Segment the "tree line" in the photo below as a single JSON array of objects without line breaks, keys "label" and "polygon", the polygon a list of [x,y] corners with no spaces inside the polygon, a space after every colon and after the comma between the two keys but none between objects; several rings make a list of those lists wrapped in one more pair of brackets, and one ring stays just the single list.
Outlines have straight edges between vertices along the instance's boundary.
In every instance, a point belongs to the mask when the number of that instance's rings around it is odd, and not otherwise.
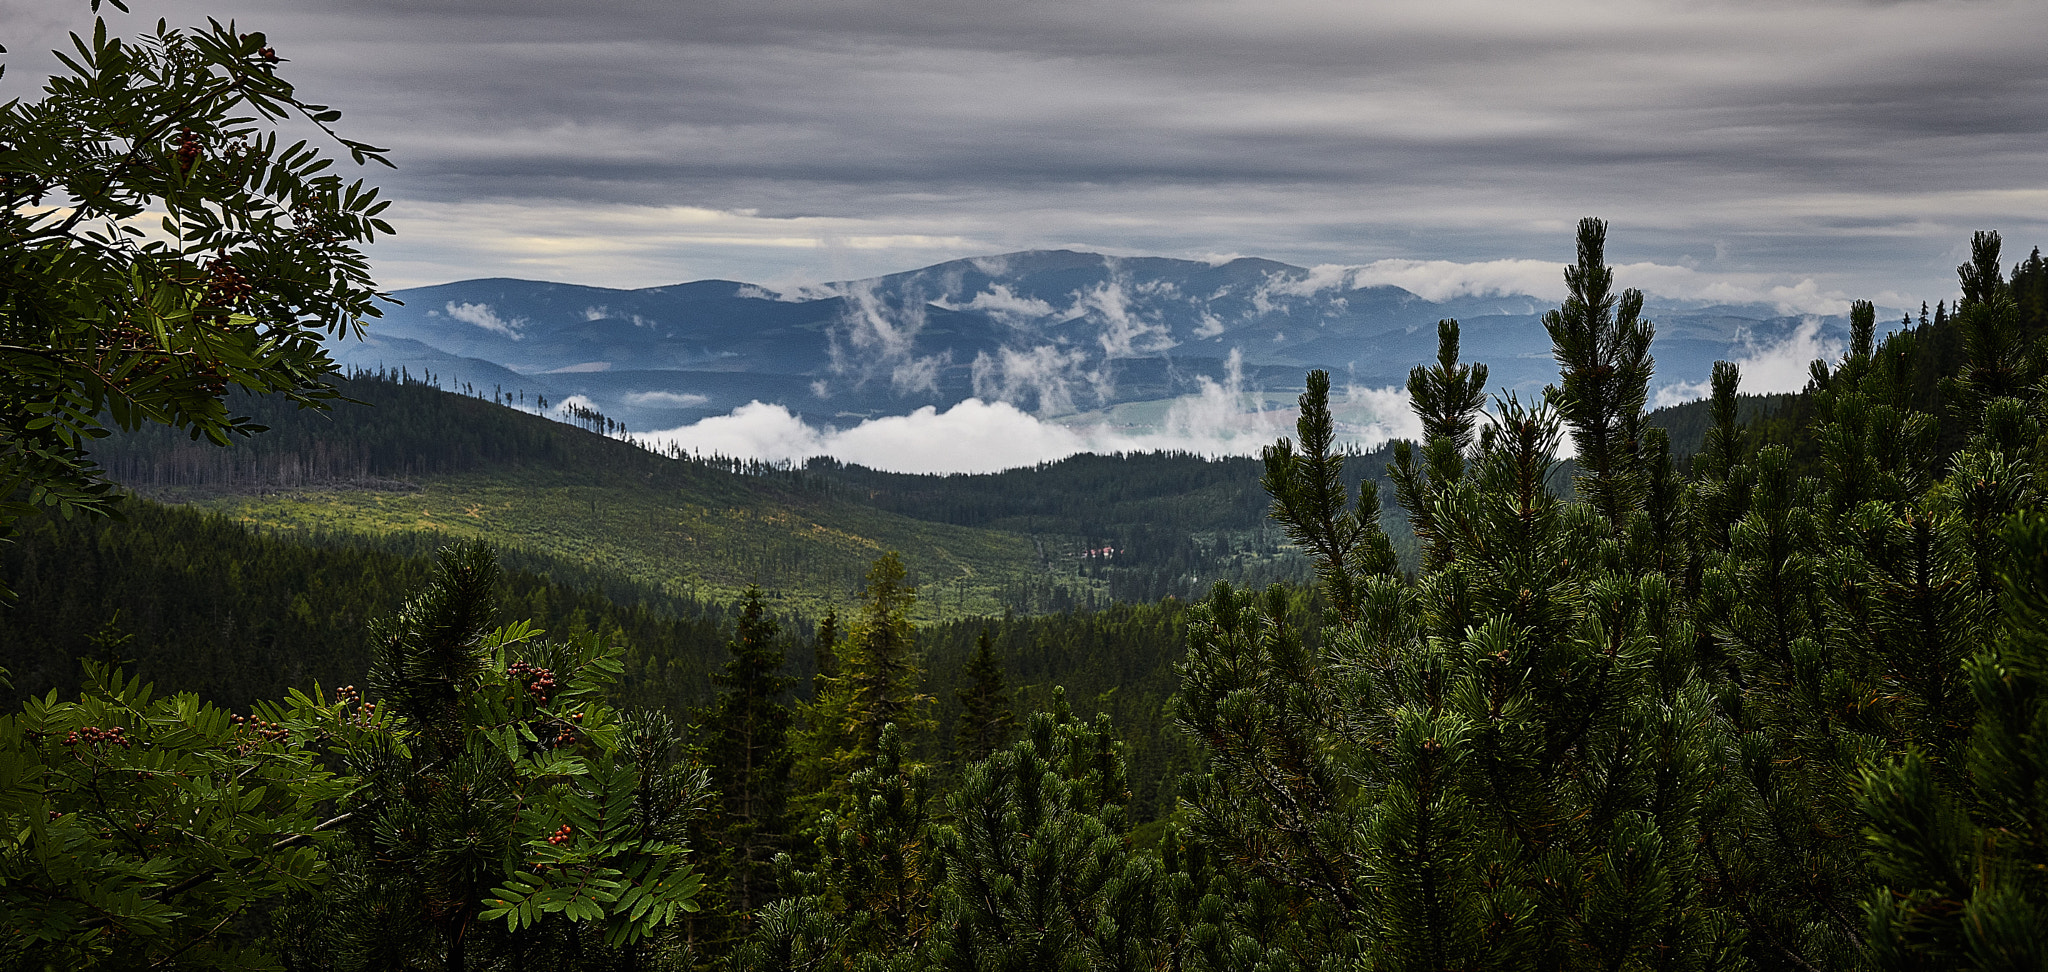
[{"label": "tree line", "polygon": [[[1539,397],[1483,399],[1484,368],[1460,361],[1456,321],[1440,325],[1441,354],[1409,381],[1425,439],[1394,446],[1386,471],[1419,548],[1406,571],[1382,525],[1380,489],[1347,481],[1320,372],[1310,374],[1296,434],[1266,451],[1260,469],[1274,520],[1315,568],[1315,591],[1216,585],[1201,602],[1131,609],[1090,632],[1001,622],[917,632],[906,565],[891,555],[871,565],[858,606],[798,635],[752,591],[735,610],[711,697],[681,717],[619,701],[628,655],[589,631],[558,638],[495,619],[503,578],[485,550],[445,551],[426,587],[368,630],[368,677],[344,690],[294,691],[233,715],[192,695],[161,696],[95,662],[75,702],[44,694],[0,722],[0,805],[13,835],[0,862],[10,955],[51,967],[281,964],[284,968],[1257,969],[2040,968],[2048,941],[2048,527],[2039,487],[2048,457],[2048,363],[1991,234],[1978,234],[1939,333],[1904,328],[1878,340],[1874,307],[1856,303],[1847,355],[1815,365],[1796,428],[1739,422],[1739,370],[1717,365],[1702,448],[1683,464],[1646,410],[1654,328],[1605,262],[1605,224],[1584,221],[1564,305],[1546,316],[1561,379]],[[1920,370],[1943,341],[1961,349],[1929,412]],[[1170,803],[1133,780],[1146,749],[1179,777]],[[1058,668],[1117,685],[1091,700],[1036,680]],[[1179,749],[1133,731],[1150,705],[1181,739]],[[949,688],[931,671],[938,644],[959,653]]]}]

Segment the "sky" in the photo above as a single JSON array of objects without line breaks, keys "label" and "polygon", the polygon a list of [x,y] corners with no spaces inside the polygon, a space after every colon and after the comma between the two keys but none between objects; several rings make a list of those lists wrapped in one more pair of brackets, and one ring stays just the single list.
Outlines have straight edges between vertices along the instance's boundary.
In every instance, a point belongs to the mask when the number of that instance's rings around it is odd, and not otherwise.
[{"label": "sky", "polygon": [[[1786,314],[1840,314],[1855,297],[1895,309],[1953,297],[1972,230],[2002,230],[2009,264],[2048,239],[2048,4],[2025,0],[576,0],[131,0],[134,15],[110,14],[115,32],[220,17],[267,34],[305,98],[342,108],[345,134],[389,148],[398,167],[363,172],[391,201],[397,232],[369,250],[379,281],[390,290],[495,275],[630,288],[720,277],[790,291],[980,255],[1053,248],[1214,260],[1256,255],[1426,295],[1519,292],[1558,300],[1578,218],[1604,216],[1619,283],[1663,297],[1770,303]],[[815,426],[771,403],[662,433],[662,443],[780,459],[822,453],[908,471],[996,468],[1090,450],[1161,447],[1245,453],[1285,422],[1221,385],[1178,403],[1178,420],[1135,439],[1114,429],[1050,425],[999,400],[886,417],[852,429]],[[0,40],[9,50],[0,95],[32,95],[67,30],[90,29],[87,0],[0,0]],[[1825,342],[1809,327],[1781,345],[1740,349],[1748,390],[1794,390]],[[1361,389],[1360,442],[1406,433],[1398,389]],[[1704,392],[1704,385],[1660,389],[1660,403]]]},{"label": "sky", "polygon": [[[2035,0],[1896,2],[1649,0],[667,0],[133,0],[134,16],[111,14],[114,30],[227,16],[267,33],[306,97],[342,108],[345,133],[390,148],[398,168],[365,172],[392,200],[397,234],[371,250],[380,280],[391,289],[496,275],[634,288],[716,277],[783,286],[877,275],[964,256],[1046,247],[1200,258],[1252,255],[1308,266],[1371,266],[1423,293],[1476,275],[1541,286],[1570,255],[1572,225],[1584,214],[1611,220],[1610,258],[1647,267],[1646,289],[1806,294],[1911,305],[1952,295],[1971,229],[2000,228],[2017,251],[2048,241],[2048,7]],[[90,23],[85,0],[0,0],[11,96],[56,68],[44,51]]]}]

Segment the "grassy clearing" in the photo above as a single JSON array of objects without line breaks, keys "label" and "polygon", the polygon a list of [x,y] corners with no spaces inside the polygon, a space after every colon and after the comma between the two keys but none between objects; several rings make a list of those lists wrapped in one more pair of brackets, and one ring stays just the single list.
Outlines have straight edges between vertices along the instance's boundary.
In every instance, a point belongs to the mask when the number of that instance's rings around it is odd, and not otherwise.
[{"label": "grassy clearing", "polygon": [[811,617],[851,604],[869,563],[891,549],[902,554],[923,594],[917,614],[919,622],[1049,608],[1049,600],[1102,598],[1101,583],[1081,576],[1062,542],[1010,533],[928,522],[833,499],[790,496],[715,497],[684,489],[566,481],[567,477],[517,470],[422,478],[413,490],[331,489],[310,488],[235,494],[164,491],[162,497],[217,511],[253,526],[285,533],[354,533],[372,537],[421,532],[491,541],[610,571],[671,593],[713,601],[731,599],[750,583],[759,583],[786,610]]}]

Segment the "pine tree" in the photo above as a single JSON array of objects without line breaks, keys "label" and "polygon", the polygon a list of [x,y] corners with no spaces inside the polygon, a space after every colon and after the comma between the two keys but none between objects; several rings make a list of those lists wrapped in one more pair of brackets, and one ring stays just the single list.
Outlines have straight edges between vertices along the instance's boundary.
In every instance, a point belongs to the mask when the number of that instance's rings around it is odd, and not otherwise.
[{"label": "pine tree", "polygon": [[1999,637],[1976,650],[1964,670],[1979,713],[1962,761],[1963,780],[1953,789],[1942,785],[1944,774],[1929,754],[1915,748],[1862,774],[1859,804],[1879,885],[1864,898],[1871,957],[1876,968],[1903,970],[1936,969],[2031,970],[2048,964],[2048,859],[2048,520],[2037,512],[2015,521],[2005,536],[2013,557],[2003,579],[2006,624]]},{"label": "pine tree", "polygon": [[793,714],[781,697],[791,681],[782,674],[785,660],[778,623],[767,615],[760,588],[752,586],[744,593],[735,635],[729,646],[732,657],[712,680],[721,690],[708,715],[709,734],[707,742],[713,780],[723,804],[724,822],[716,835],[729,858],[731,903],[736,912],[747,914],[774,897],[771,861],[782,848],[792,758],[787,739]]},{"label": "pine tree", "polygon": [[1355,618],[1359,610],[1359,579],[1393,570],[1396,563],[1391,545],[1378,525],[1379,504],[1376,486],[1362,485],[1354,506],[1348,510],[1343,476],[1344,452],[1334,450],[1334,424],[1328,408],[1329,374],[1319,370],[1307,373],[1307,389],[1299,398],[1301,412],[1297,422],[1299,445],[1287,437],[1262,452],[1266,472],[1261,482],[1274,501],[1274,518],[1280,521],[1291,540],[1313,553],[1319,580],[1337,615],[1347,621]]},{"label": "pine tree", "polygon": [[1128,797],[1121,746],[1105,715],[1089,726],[1074,719],[1058,689],[1050,711],[1033,714],[1025,740],[968,768],[948,801],[952,822],[937,835],[946,866],[935,896],[931,943],[933,965],[962,972],[989,969],[1067,969],[1140,970],[1161,968],[1173,938],[1156,861],[1132,852],[1124,837]]},{"label": "pine tree", "polygon": [[963,766],[986,759],[1007,744],[1014,733],[1016,719],[1012,709],[1002,660],[995,655],[988,632],[985,628],[977,637],[976,651],[966,666],[967,688],[957,691],[962,705],[955,732],[954,757],[957,765]]},{"label": "pine tree", "polygon": [[1411,529],[1424,547],[1426,568],[1439,568],[1455,557],[1455,547],[1437,522],[1437,500],[1451,484],[1464,476],[1467,455],[1474,444],[1475,419],[1483,402],[1483,389],[1489,371],[1484,364],[1458,364],[1460,328],[1456,319],[1445,319],[1438,323],[1439,346],[1437,366],[1412,368],[1408,384],[1411,400],[1424,429],[1423,464],[1417,467],[1412,444],[1404,440],[1396,443],[1395,461],[1388,471],[1398,499],[1407,512]]},{"label": "pine tree", "polygon": [[[1686,561],[1661,549],[1681,543],[1685,496],[1662,441],[1641,426],[1650,368],[1638,294],[1613,315],[1602,224],[1582,225],[1580,265],[1567,271],[1575,296],[1552,319],[1568,388],[1533,406],[1508,395],[1471,446],[1457,423],[1474,410],[1468,395],[1439,395],[1425,372],[1417,410],[1437,425],[1435,473],[1401,495],[1412,520],[1427,518],[1440,553],[1412,586],[1388,572],[1359,576],[1310,543],[1326,597],[1352,605],[1309,646],[1286,622],[1282,595],[1251,598],[1220,587],[1194,617],[1175,718],[1208,750],[1209,771],[1188,778],[1183,799],[1189,846],[1292,915],[1292,954],[1375,969],[1703,966],[1726,961],[1740,935],[1733,910],[1702,895],[1710,865],[1703,853],[1721,738],[1711,690],[1691,656],[1700,639],[1667,571]],[[1332,536],[1344,496],[1316,484],[1313,462],[1271,461],[1267,470],[1277,518],[1303,537]],[[1593,506],[1564,502],[1550,489],[1561,420],[1549,403],[1570,410]],[[1455,329],[1443,327],[1438,375],[1455,376]],[[1215,915],[1251,942],[1255,908]],[[1302,403],[1305,442],[1319,407],[1314,379]]]},{"label": "pine tree", "polygon": [[1578,224],[1578,262],[1564,271],[1569,293],[1562,307],[1543,317],[1561,369],[1561,384],[1554,396],[1554,405],[1570,428],[1582,474],[1579,489],[1617,535],[1625,529],[1623,511],[1639,503],[1645,473],[1641,461],[1644,431],[1643,414],[1653,367],[1649,351],[1655,328],[1640,317],[1644,296],[1632,287],[1617,298],[1612,294],[1613,272],[1604,261],[1607,223],[1588,217]]}]

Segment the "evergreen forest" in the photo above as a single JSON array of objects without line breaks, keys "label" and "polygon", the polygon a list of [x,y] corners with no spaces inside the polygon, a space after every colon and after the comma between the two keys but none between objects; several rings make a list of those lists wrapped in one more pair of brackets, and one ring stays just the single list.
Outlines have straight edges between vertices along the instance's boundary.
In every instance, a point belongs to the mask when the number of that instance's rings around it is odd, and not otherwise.
[{"label": "evergreen forest", "polygon": [[1336,442],[1326,373],[1307,375],[1296,430],[1253,460],[1093,456],[990,476],[908,477],[821,461],[796,468],[667,455],[525,414],[494,389],[453,396],[405,375],[336,377],[330,413],[274,396],[227,399],[258,433],[223,450],[151,424],[95,441],[88,460],[125,488],[77,515],[24,515],[1,546],[0,967],[29,969],[728,970],[732,972],[2048,969],[2048,268],[2037,251],[2008,268],[1998,233],[1977,233],[1952,306],[1893,325],[1857,301],[1845,354],[1816,363],[1799,395],[1745,396],[1737,366],[1717,365],[1709,401],[1652,413],[1655,327],[1607,263],[1605,223],[1580,223],[1566,301],[1544,317],[1560,373],[1540,395],[1488,397],[1486,365],[1461,359],[1456,320],[1407,385],[1425,435],[1361,456]]}]

